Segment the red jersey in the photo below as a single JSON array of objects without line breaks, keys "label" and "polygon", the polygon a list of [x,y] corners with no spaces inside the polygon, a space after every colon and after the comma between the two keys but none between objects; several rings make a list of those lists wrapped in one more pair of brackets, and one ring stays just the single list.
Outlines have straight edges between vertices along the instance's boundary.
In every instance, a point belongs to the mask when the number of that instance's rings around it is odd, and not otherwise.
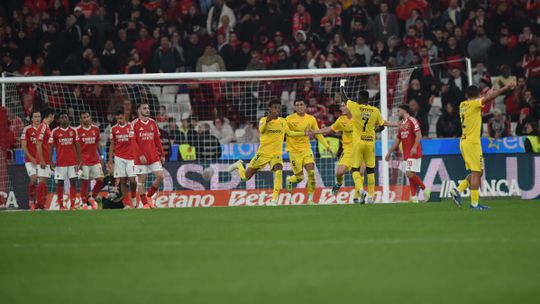
[{"label": "red jersey", "polygon": [[135,132],[135,140],[138,146],[139,151],[137,157],[135,157],[135,165],[141,165],[139,157],[143,155],[146,159],[147,163],[145,164],[151,164],[160,161],[160,156],[165,156],[164,152],[163,147],[161,143],[160,134],[158,127],[155,121],[149,118],[148,120],[144,121],[140,119],[136,119],[132,122],[133,128]]},{"label": "red jersey", "polygon": [[[21,136],[21,141],[26,141],[26,144],[29,154],[33,157],[38,161],[37,152],[37,146],[36,146],[38,138],[38,129],[32,125],[29,125],[24,128],[22,133]],[[31,161],[30,159],[26,157],[26,153],[25,156],[25,162],[27,163]]]},{"label": "red jersey", "polygon": [[77,155],[75,145],[79,140],[75,129],[71,127],[64,128],[58,127],[52,130],[52,132],[49,140],[49,144],[53,144],[56,149],[56,166],[61,167],[73,166],[77,165]]},{"label": "red jersey", "polygon": [[[50,164],[49,149],[49,140],[51,133],[51,131],[48,124],[47,124],[43,122],[38,126],[37,131],[37,140],[41,142],[43,158],[44,158],[43,161],[48,165]],[[37,154],[37,149],[35,154],[39,157]],[[38,158],[38,162],[40,161]]]},{"label": "red jersey", "polygon": [[101,140],[99,128],[93,124],[87,128],[85,128],[81,125],[76,129],[79,142],[81,150],[81,154],[82,164],[86,166],[92,166],[100,163],[99,155],[97,151],[99,142]]},{"label": "red jersey", "polygon": [[93,1],[87,2],[86,3],[81,1],[74,7],[81,9],[81,12],[86,16],[84,17],[89,18],[92,16],[98,11],[99,7],[96,2]]},{"label": "red jersey", "polygon": [[134,143],[134,134],[132,126],[130,123],[126,123],[126,124],[122,126],[118,124],[114,125],[111,130],[110,140],[115,143],[114,155],[128,160],[134,160],[136,152],[133,150],[137,147]]},{"label": "red jersey", "polygon": [[422,158],[422,152],[421,143],[417,148],[417,153],[413,155],[411,154],[411,150],[416,140],[416,132],[420,131],[420,126],[418,121],[414,117],[410,116],[405,120],[399,123],[399,125],[397,138],[400,139],[402,143],[404,159],[415,158]]}]

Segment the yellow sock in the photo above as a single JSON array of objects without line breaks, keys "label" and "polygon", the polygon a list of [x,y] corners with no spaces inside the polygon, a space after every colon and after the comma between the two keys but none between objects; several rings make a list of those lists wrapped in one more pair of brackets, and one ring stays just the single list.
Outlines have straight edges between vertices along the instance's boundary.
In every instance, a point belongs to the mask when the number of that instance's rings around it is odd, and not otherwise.
[{"label": "yellow sock", "polygon": [[352,174],[353,179],[355,186],[355,193],[354,197],[357,198],[361,197],[360,196],[360,192],[363,188],[364,181],[364,177],[361,175],[359,171],[354,171]]},{"label": "yellow sock", "polygon": [[273,190],[272,201],[278,202],[277,201],[278,197],[280,192],[282,188],[282,170],[276,170],[274,173],[274,186]]},{"label": "yellow sock", "polygon": [[371,173],[367,175],[368,183],[368,193],[370,197],[373,197],[375,188],[375,174],[373,173]]},{"label": "yellow sock", "polygon": [[238,172],[240,177],[242,181],[246,181],[247,180],[246,173],[244,166],[242,163],[238,163]]},{"label": "yellow sock", "polygon": [[342,175],[338,176],[336,176],[336,183],[342,185],[344,180],[344,176]]},{"label": "yellow sock", "polygon": [[458,186],[458,188],[457,188],[459,192],[463,192],[469,187],[469,183],[467,179],[464,179]]},{"label": "yellow sock", "polygon": [[315,191],[315,184],[316,186],[315,175],[314,170],[309,170],[308,173],[308,184],[307,186],[308,194],[313,194]]},{"label": "yellow sock", "polygon": [[475,190],[471,190],[471,205],[473,206],[477,206],[479,202],[479,190],[477,189]]},{"label": "yellow sock", "polygon": [[298,175],[294,175],[287,177],[288,181],[293,184],[299,183],[300,182],[304,179],[303,175],[297,176]]}]

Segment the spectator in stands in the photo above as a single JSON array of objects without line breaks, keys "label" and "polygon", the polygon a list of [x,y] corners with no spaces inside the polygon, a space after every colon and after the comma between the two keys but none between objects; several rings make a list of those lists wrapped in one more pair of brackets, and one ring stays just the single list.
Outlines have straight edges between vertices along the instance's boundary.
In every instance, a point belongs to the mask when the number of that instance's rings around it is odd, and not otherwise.
[{"label": "spectator in stands", "polygon": [[133,45],[137,50],[139,54],[143,64],[147,69],[151,68],[152,60],[152,51],[156,43],[156,41],[153,37],[149,35],[147,28],[143,26],[139,31],[139,39],[135,41]]},{"label": "spectator in stands", "polygon": [[450,21],[455,25],[461,27],[463,24],[467,16],[465,16],[460,6],[459,5],[459,1],[457,0],[450,0],[447,10],[444,12],[443,17],[442,16],[444,22]]},{"label": "spectator in stands", "polygon": [[277,54],[278,54],[278,59],[272,64],[271,69],[276,69],[274,70],[283,69],[292,69],[293,67],[293,65],[290,59],[287,55],[287,54],[284,50],[280,50]]},{"label": "spectator in stands", "polygon": [[180,55],[175,48],[171,48],[169,40],[166,36],[160,37],[160,46],[154,51],[152,67],[155,72],[164,73],[170,73],[179,72],[182,64],[181,60]]},{"label": "spectator in stands", "polygon": [[430,111],[434,96],[431,96],[428,91],[427,91],[422,87],[419,79],[411,79],[410,86],[407,95],[407,100],[410,100],[414,99],[419,105],[421,109],[427,113]]},{"label": "spectator in stands", "polygon": [[258,130],[255,126],[255,125],[252,121],[248,120],[245,124],[243,128],[240,128],[235,132],[236,142],[241,143],[258,143],[259,141],[259,137]]},{"label": "spectator in stands", "polygon": [[168,124],[166,130],[167,130],[169,134],[169,138],[175,142],[176,144],[185,142],[184,141],[184,137],[180,130],[178,124],[177,126],[176,118],[172,117],[169,117],[167,123],[168,121]]},{"label": "spectator in stands", "polygon": [[33,63],[31,55],[25,55],[23,61],[23,66],[21,66],[19,70],[19,74],[22,76],[42,76],[43,74],[41,70]]},{"label": "spectator in stands", "polygon": [[193,128],[196,124],[196,120],[190,120],[189,117],[182,117],[181,123],[179,131],[181,132],[182,138],[182,142],[187,143],[192,143],[194,139],[197,135],[194,129]]},{"label": "spectator in stands", "polygon": [[417,119],[420,125],[421,131],[423,137],[427,137],[429,134],[429,124],[427,116],[428,113],[425,110],[421,109],[419,103],[414,99],[412,99],[408,101],[408,102],[410,109],[410,115]]},{"label": "spectator in stands", "polygon": [[370,48],[366,43],[365,37],[361,36],[358,36],[355,40],[355,49],[356,53],[360,56],[361,60],[361,66],[369,66],[367,65],[371,63],[371,57],[372,53]]},{"label": "spectator in stands", "polygon": [[236,24],[236,18],[234,13],[232,9],[228,7],[224,0],[214,0],[214,5],[210,8],[206,22],[206,28],[210,36],[214,36],[219,28],[223,26],[223,16],[228,17],[229,27],[234,28]]},{"label": "spectator in stands", "polygon": [[524,144],[526,153],[540,153],[540,130],[538,124],[535,122],[529,122],[526,126],[526,134],[527,138],[525,140]]},{"label": "spectator in stands", "polygon": [[442,114],[438,119],[436,126],[437,137],[442,138],[457,137],[461,136],[461,127],[458,113],[456,112],[452,103],[446,103],[442,112]]},{"label": "spectator in stands", "polygon": [[477,61],[484,62],[482,63],[487,64],[488,60],[488,51],[492,44],[492,42],[485,34],[484,28],[479,26],[476,31],[476,37],[470,41],[467,48],[468,54],[471,60],[476,62]]},{"label": "spectator in stands", "polygon": [[78,10],[82,12],[86,18],[90,18],[91,17],[98,11],[99,7],[95,1],[91,0],[82,0],[82,1],[77,4],[76,3],[75,10]]},{"label": "spectator in stands", "polygon": [[251,54],[251,59],[247,66],[246,65],[246,70],[264,70],[267,68],[266,67],[262,59],[261,55],[259,51],[252,51]]},{"label": "spectator in stands", "polygon": [[159,107],[159,111],[156,116],[156,122],[161,123],[168,122],[169,117],[167,113],[167,109],[166,106],[163,105]]},{"label": "spectator in stands", "polygon": [[146,73],[146,69],[141,58],[137,49],[133,48],[130,52],[130,57],[124,70],[125,75],[126,74],[135,74]]},{"label": "spectator in stands", "polygon": [[491,137],[496,139],[510,136],[510,122],[503,116],[502,112],[498,109],[493,109],[493,116],[488,123],[488,135]]},{"label": "spectator in stands", "polygon": [[225,71],[226,69],[225,64],[221,56],[218,55],[212,45],[207,45],[204,52],[203,56],[198,59],[197,63],[196,72],[208,72]]},{"label": "spectator in stands", "polygon": [[531,118],[530,113],[530,109],[528,108],[522,108],[520,112],[518,123],[517,123],[515,131],[516,136],[523,136],[527,134],[526,131],[527,124],[534,121],[535,120]]},{"label": "spectator in stands", "polygon": [[472,72],[473,75],[472,78],[473,85],[479,86],[480,82],[480,80],[488,78],[490,78],[490,76],[483,62],[477,62]]},{"label": "spectator in stands", "polygon": [[519,102],[519,107],[522,109],[527,107],[530,111],[531,118],[536,121],[540,120],[540,104],[534,97],[531,90],[526,90],[523,94],[522,98]]},{"label": "spectator in stands", "polygon": [[172,153],[172,146],[174,143],[169,134],[165,129],[161,128],[159,128],[161,143],[163,147],[165,154],[165,161],[169,161],[170,158]]},{"label": "spectator in stands", "polygon": [[3,67],[3,71],[9,73],[14,73],[18,71],[19,69],[19,63],[18,61],[13,59],[10,52],[8,51],[7,51],[3,53],[2,57]]},{"label": "spectator in stands", "polygon": [[201,123],[197,132],[197,136],[194,140],[193,144],[194,148],[195,146],[197,159],[204,160],[213,160],[221,158],[222,149],[219,140],[215,136],[210,133],[210,128],[208,123]]},{"label": "spectator in stands", "polygon": [[395,62],[397,66],[407,66],[411,65],[413,56],[413,52],[409,49],[407,45],[402,45],[399,50],[396,57],[396,61]]},{"label": "spectator in stands", "polygon": [[[295,14],[293,16],[292,29],[292,33],[294,34],[298,31],[302,30],[305,31],[309,31],[311,27],[312,19],[310,13],[306,11],[306,8],[302,2],[299,2],[297,5]],[[253,0],[248,0],[247,2],[253,1],[254,2]]]},{"label": "spectator in stands", "polygon": [[[388,62],[389,58],[389,53],[387,48],[384,42],[380,40],[376,42],[375,47],[373,51],[372,58],[372,60],[370,64],[372,66],[386,66]],[[349,65],[348,63],[348,66],[356,66],[354,65]],[[350,54],[348,50],[348,54],[350,57]]]},{"label": "spectator in stands", "polygon": [[214,128],[211,129],[211,134],[215,136],[219,141],[221,144],[225,144],[233,142],[235,138],[233,129],[232,128],[228,120],[224,120],[220,118],[216,118],[214,121]]},{"label": "spectator in stands", "polygon": [[395,15],[389,12],[389,8],[388,3],[382,2],[379,6],[380,14],[376,15],[373,21],[373,26],[374,36],[382,40],[386,41],[389,37],[394,36],[399,36],[399,26],[398,21]]},{"label": "spectator in stands", "polygon": [[448,92],[451,99],[450,102],[453,102],[454,108],[458,108],[460,102],[465,100],[465,91],[468,85],[468,81],[467,81],[466,77],[459,68],[453,68],[451,71],[451,75],[449,78],[448,83],[449,85]]},{"label": "spectator in stands", "polygon": [[97,57],[92,57],[91,60],[91,66],[87,72],[87,74],[92,75],[102,75],[107,74],[107,70],[106,70],[101,66],[100,59]]},{"label": "spectator in stands", "polygon": [[109,39],[105,41],[104,47],[102,53],[101,51],[100,59],[102,67],[103,67],[107,74],[117,74],[118,72],[118,67],[119,59],[112,40]]}]

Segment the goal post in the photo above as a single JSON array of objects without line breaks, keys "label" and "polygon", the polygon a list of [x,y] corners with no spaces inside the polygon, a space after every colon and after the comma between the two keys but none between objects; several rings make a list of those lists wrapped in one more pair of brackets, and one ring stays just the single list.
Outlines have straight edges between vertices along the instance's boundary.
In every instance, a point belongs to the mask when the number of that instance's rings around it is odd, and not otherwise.
[{"label": "goal post", "polygon": [[[135,105],[140,98],[153,99],[157,104],[170,106],[170,115],[176,115],[178,122],[185,116],[192,117],[197,116],[196,109],[201,101],[191,94],[191,86],[208,86],[201,90],[204,98],[213,98],[223,103],[230,95],[236,99],[233,103],[240,115],[248,120],[257,121],[263,114],[266,107],[260,106],[273,97],[280,98],[287,107],[283,114],[292,114],[291,105],[296,97],[302,96],[302,90],[309,81],[315,88],[316,96],[320,96],[331,104],[339,93],[339,80],[348,77],[347,90],[354,93],[350,98],[355,99],[357,92],[365,88],[370,92],[371,98],[377,97],[376,103],[384,120],[389,118],[388,95],[389,97],[388,70],[384,67],[367,67],[363,68],[344,68],[289,70],[279,70],[224,72],[157,73],[145,74],[57,76],[19,77],[0,77],[2,89],[2,103],[6,105],[8,112],[19,115],[24,124],[28,123],[24,98],[29,90],[42,107],[53,104],[60,111],[64,106],[77,111],[88,107],[85,97],[74,97],[73,87],[86,90],[92,86],[100,86],[107,88],[108,100],[112,103],[118,94],[123,94],[129,97]],[[391,202],[390,189],[389,164],[385,161],[377,161],[379,176],[377,184],[381,185],[380,202]],[[380,134],[381,154],[383,159],[388,151],[389,131],[386,127]],[[393,73],[397,75],[390,86],[399,86],[408,82],[410,73]],[[243,189],[258,188],[271,188],[270,182],[246,184],[234,184]],[[406,88],[391,88],[394,100],[403,100]],[[221,105],[217,104],[209,110],[216,112],[211,117],[231,119],[220,110]],[[331,167],[321,169],[326,176],[333,175],[337,162],[337,158]],[[176,87],[171,92],[172,98],[165,96],[165,89],[170,86]],[[237,159],[225,159],[221,158],[221,162],[231,163]],[[213,161],[207,160],[202,166],[211,166]],[[327,182],[322,186],[327,188],[333,186]],[[217,175],[216,179],[222,179],[221,174]],[[328,121],[332,122],[338,117],[334,117]],[[77,120],[71,125],[79,125]],[[179,110],[183,106],[187,106],[187,110],[183,108]],[[352,179],[348,178],[349,186]],[[200,122],[206,119],[198,118]],[[210,186],[209,190],[215,189]]]}]

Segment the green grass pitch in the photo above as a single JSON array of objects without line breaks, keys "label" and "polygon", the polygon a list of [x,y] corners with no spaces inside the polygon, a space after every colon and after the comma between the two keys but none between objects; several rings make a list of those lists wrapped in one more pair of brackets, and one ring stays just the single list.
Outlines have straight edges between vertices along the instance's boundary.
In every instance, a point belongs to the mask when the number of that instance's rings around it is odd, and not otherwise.
[{"label": "green grass pitch", "polygon": [[451,203],[296,207],[249,207],[190,209],[16,213],[0,212],[0,303],[7,303],[341,303],[540,303],[540,205],[539,201],[497,200],[487,204],[494,208],[486,212],[456,209]]}]

